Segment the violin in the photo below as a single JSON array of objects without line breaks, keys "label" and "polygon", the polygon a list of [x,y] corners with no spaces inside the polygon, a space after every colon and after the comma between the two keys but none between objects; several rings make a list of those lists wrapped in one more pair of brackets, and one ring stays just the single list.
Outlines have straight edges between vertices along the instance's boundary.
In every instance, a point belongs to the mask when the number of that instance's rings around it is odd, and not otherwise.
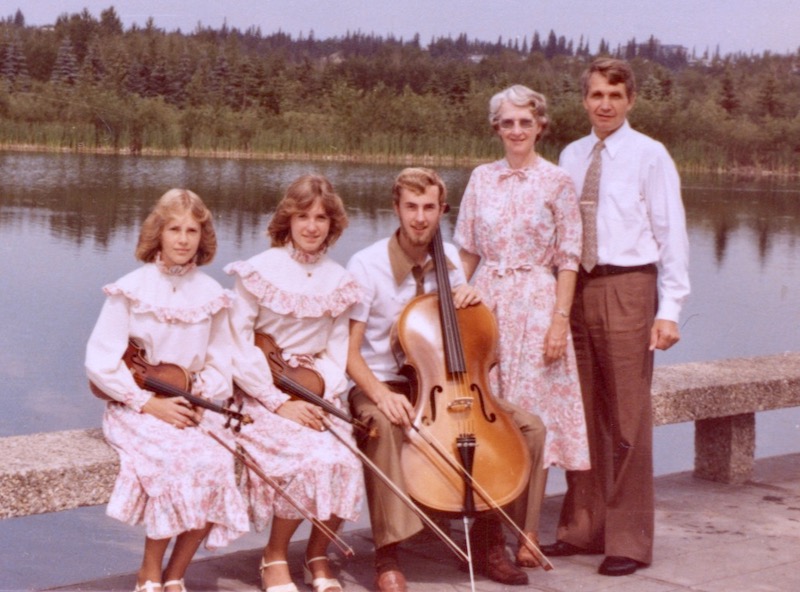
[{"label": "violin", "polygon": [[[431,243],[439,294],[430,293],[419,296],[408,303],[399,317],[394,330],[397,343],[405,356],[404,372],[412,375],[414,416],[411,429],[401,451],[401,468],[406,477],[409,495],[423,505],[444,512],[484,511],[508,504],[519,496],[527,486],[530,473],[530,455],[521,432],[510,416],[498,406],[489,388],[488,372],[497,361],[498,328],[493,313],[482,303],[457,310],[454,306],[440,228]],[[480,484],[477,499],[472,499],[472,483]],[[465,479],[466,469],[471,474]]]},{"label": "violin", "polygon": [[325,388],[323,376],[314,369],[303,366],[292,367],[283,358],[281,349],[271,334],[255,332],[255,344],[266,357],[273,379],[273,383],[282,391],[292,397],[317,405],[330,414],[352,425],[356,428],[363,431],[370,437],[377,437],[377,430],[357,419],[350,416],[329,401],[323,398]]},{"label": "violin", "polygon": [[[236,431],[240,430],[241,426],[254,423],[250,416],[228,406],[222,406],[191,393],[191,377],[189,372],[184,368],[176,364],[166,363],[154,365],[147,362],[144,350],[131,339],[122,359],[131,372],[136,383],[139,387],[165,397],[182,397],[193,405],[227,416],[225,427],[230,427]],[[101,400],[114,401],[94,384],[90,381],[90,391]],[[232,404],[229,398],[228,405]]]}]

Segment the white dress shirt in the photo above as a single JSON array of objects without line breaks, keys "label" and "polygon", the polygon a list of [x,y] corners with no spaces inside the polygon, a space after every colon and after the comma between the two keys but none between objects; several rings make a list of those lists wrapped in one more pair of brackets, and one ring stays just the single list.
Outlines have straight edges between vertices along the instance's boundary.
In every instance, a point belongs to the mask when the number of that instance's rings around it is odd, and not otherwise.
[{"label": "white dress shirt", "polygon": [[[361,353],[366,364],[381,382],[406,380],[399,372],[400,368],[393,351],[391,340],[391,329],[405,307],[416,295],[416,283],[411,273],[406,273],[400,280],[395,276],[390,256],[390,241],[397,242],[395,236],[383,239],[353,255],[348,264],[347,269],[361,286],[363,299],[354,306],[351,318],[366,324]],[[444,243],[445,254],[449,264],[449,279],[453,288],[466,282],[457,248],[449,243]],[[424,278],[425,292],[437,292],[435,271],[431,268],[426,271]]]},{"label": "white dress shirt", "polygon": [[[604,140],[605,146],[601,154],[602,166],[597,214],[598,265],[633,266],[656,263],[659,269],[658,283],[659,305],[656,318],[678,322],[682,305],[690,291],[688,268],[689,248],[684,209],[681,197],[680,179],[673,161],[662,144],[635,130],[626,122]],[[582,188],[594,145],[600,140],[593,131],[590,135],[571,143],[561,152],[559,164],[570,174],[577,188]]]}]

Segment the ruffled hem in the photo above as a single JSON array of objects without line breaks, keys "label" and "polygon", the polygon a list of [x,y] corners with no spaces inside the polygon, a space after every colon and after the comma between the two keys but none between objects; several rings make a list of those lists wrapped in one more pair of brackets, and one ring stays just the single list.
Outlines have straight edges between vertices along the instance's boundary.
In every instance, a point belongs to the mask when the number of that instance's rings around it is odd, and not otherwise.
[{"label": "ruffled hem", "polygon": [[287,315],[297,318],[318,318],[326,315],[337,317],[354,304],[360,300],[360,286],[354,279],[350,278],[346,282],[327,294],[317,295],[308,295],[290,292],[279,288],[263,277],[253,265],[245,261],[232,263],[225,267],[224,271],[229,274],[236,274],[241,278],[244,288],[258,299],[259,304],[279,314]]},{"label": "ruffled hem", "polygon": [[[363,487],[362,470],[360,466],[352,467],[339,465],[321,470],[310,469],[301,471],[291,479],[282,479],[273,477],[289,498],[297,502],[311,514],[321,521],[329,520],[333,515],[353,523],[359,519],[363,496]],[[277,492],[259,477],[247,470],[243,477],[243,492],[248,502],[250,517],[255,531],[260,532],[266,529],[274,516],[289,519],[302,519],[306,517],[285,497]]]},{"label": "ruffled hem", "polygon": [[131,302],[133,312],[139,314],[153,314],[160,322],[167,323],[181,322],[191,324],[202,322],[212,317],[221,310],[231,307],[234,299],[233,293],[229,290],[223,290],[219,295],[203,304],[189,308],[175,308],[165,307],[142,301],[138,296],[116,284],[109,284],[103,287],[104,293],[109,296],[122,295]]},{"label": "ruffled hem", "polygon": [[187,531],[202,529],[209,523],[213,525],[205,542],[206,549],[219,549],[249,531],[246,505],[238,489],[232,485],[213,487],[206,485],[195,485],[188,492],[186,484],[169,488],[156,498],[148,496],[135,476],[121,474],[117,479],[112,495],[107,507],[107,515],[130,525],[144,525],[147,536],[153,539],[171,538]]}]

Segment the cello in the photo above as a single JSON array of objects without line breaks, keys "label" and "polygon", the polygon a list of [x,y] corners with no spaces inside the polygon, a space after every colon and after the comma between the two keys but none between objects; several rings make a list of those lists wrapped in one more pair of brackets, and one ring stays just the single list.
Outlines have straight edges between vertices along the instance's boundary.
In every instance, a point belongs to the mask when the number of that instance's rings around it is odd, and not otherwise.
[{"label": "cello", "polygon": [[530,474],[530,455],[521,432],[509,414],[498,405],[489,388],[488,372],[497,361],[498,328],[493,313],[482,303],[457,310],[454,305],[440,227],[430,243],[439,292],[417,296],[406,305],[394,328],[394,335],[405,373],[412,377],[414,418],[401,452],[401,467],[406,479],[409,495],[421,504],[435,510],[465,515],[474,511],[497,510],[501,516],[522,537],[546,570],[553,567],[533,541],[529,540],[500,507],[516,499],[527,486]]},{"label": "cello", "polygon": [[[441,232],[438,228],[431,244],[439,293],[424,294],[411,300],[399,316],[395,328],[397,342],[404,355],[405,372],[412,374],[417,393],[412,394],[415,411],[412,430],[400,456],[404,474],[414,477],[408,480],[409,494],[421,504],[439,511],[460,513],[464,507],[465,480],[427,440],[434,440],[454,458],[458,458],[458,438],[466,436],[475,438],[473,478],[482,484],[495,504],[502,506],[516,499],[527,486],[530,473],[530,456],[522,435],[510,416],[498,406],[489,389],[488,372],[497,360],[498,329],[493,314],[483,303],[456,310],[453,300]],[[478,498],[475,502],[475,511],[490,510],[491,503]]]}]

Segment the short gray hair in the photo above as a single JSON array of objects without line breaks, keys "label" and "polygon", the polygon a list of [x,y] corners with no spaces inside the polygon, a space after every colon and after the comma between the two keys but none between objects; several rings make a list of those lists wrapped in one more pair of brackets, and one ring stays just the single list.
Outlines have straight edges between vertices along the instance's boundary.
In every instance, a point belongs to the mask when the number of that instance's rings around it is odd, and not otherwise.
[{"label": "short gray hair", "polygon": [[489,122],[496,131],[499,123],[499,112],[504,101],[518,107],[525,107],[529,108],[534,118],[541,127],[541,130],[537,139],[542,135],[549,124],[549,119],[547,115],[547,101],[545,96],[523,85],[517,84],[500,91],[491,98],[489,104]]}]

